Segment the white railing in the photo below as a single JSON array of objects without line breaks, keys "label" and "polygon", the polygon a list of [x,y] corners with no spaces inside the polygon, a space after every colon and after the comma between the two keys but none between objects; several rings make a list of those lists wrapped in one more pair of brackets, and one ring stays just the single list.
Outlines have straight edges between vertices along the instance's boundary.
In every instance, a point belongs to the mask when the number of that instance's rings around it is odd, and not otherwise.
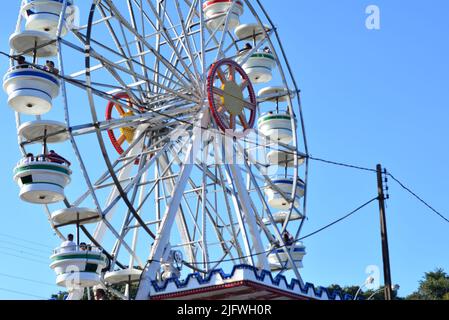
[{"label": "white railing", "polygon": [[95,247],[90,245],[68,245],[70,246],[59,247],[53,250],[53,255],[66,254],[66,253],[87,254],[91,254],[102,255],[103,253],[103,249],[99,247]]},{"label": "white railing", "polygon": [[[270,177],[271,181],[281,180],[285,180],[294,181],[294,175],[290,174],[284,175],[286,174],[278,174],[280,175],[275,175]],[[305,183],[301,178],[297,177],[298,181],[298,183],[304,185]]]},{"label": "white railing", "polygon": [[[14,71],[28,69],[28,70],[41,71],[51,75],[56,76],[58,73],[56,71],[52,72],[53,71],[48,70],[46,66],[36,65],[35,65],[25,62],[25,63],[17,65],[14,66],[9,68],[7,73],[10,73]],[[57,70],[56,67],[55,70]]]},{"label": "white railing", "polygon": [[34,156],[27,156],[20,160],[18,164],[18,166],[22,166],[32,164],[46,164],[59,165],[64,166],[68,168],[70,166],[68,162],[61,159],[61,160],[57,162],[48,155],[40,155],[36,156],[32,155]]}]

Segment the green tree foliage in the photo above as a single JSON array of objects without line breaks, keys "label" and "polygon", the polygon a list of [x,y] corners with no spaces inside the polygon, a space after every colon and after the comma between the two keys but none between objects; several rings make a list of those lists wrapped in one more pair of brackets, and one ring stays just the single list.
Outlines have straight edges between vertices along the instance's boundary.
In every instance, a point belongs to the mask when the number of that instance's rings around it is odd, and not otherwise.
[{"label": "green tree foliage", "polygon": [[[369,299],[372,300],[384,300],[384,286],[383,286],[377,290],[367,290],[369,291],[360,290],[360,291],[357,296],[359,298],[364,298],[365,300]],[[344,295],[349,293],[354,299],[356,295],[360,288],[359,286],[350,286],[342,287],[338,285],[334,284],[327,288],[332,292],[336,290],[339,291]],[[393,291],[393,299],[398,300],[402,299],[401,298],[397,296],[397,291]]]},{"label": "green tree foliage", "polygon": [[52,300],[64,300],[64,297],[69,293],[60,291],[56,294],[53,294],[51,297]]},{"label": "green tree foliage", "polygon": [[[385,286],[381,286],[378,290],[370,290],[364,293],[364,296],[367,298],[365,299],[374,300],[385,300]],[[398,291],[393,290],[392,295],[392,299],[395,300],[402,300],[404,299],[398,296]]]},{"label": "green tree foliage", "polygon": [[[136,297],[138,289],[138,284],[136,283],[132,283],[130,289],[130,295],[131,299],[134,299]],[[114,290],[119,291],[117,292],[123,293],[125,292],[126,284],[122,284],[120,285],[116,285],[112,286]],[[113,300],[117,300],[118,298],[112,295],[109,296],[111,296],[110,299]]]},{"label": "green tree foliage", "polygon": [[[359,289],[359,287],[357,286],[351,286],[341,287],[340,285],[334,284],[328,287],[329,292],[339,291],[342,295],[343,296],[347,294],[352,295],[350,296],[355,297]],[[365,297],[365,294],[362,290],[358,295],[358,297]]]},{"label": "green tree foliage", "polygon": [[426,273],[423,280],[421,280],[418,290],[406,298],[409,300],[449,300],[449,275],[441,267],[431,272]]},{"label": "green tree foliage", "polygon": [[[433,271],[425,273],[424,278],[418,283],[420,284],[418,290],[405,298],[407,300],[445,300],[449,301],[449,276],[443,269],[439,268]],[[366,299],[375,300],[384,300],[384,287],[382,287],[376,291],[368,290],[370,291],[361,291],[358,296]],[[343,294],[349,294],[355,296],[360,287],[356,286],[350,286],[342,287],[339,285],[333,284],[328,289],[332,292],[336,290],[341,292]],[[405,299],[398,296],[396,291],[393,291],[393,300],[403,300]]]}]

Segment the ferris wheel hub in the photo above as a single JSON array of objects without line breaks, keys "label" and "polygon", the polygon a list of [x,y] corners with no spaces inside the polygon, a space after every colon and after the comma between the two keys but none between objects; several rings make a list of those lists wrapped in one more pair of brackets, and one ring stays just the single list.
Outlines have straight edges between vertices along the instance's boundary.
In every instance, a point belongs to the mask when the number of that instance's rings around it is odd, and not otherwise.
[{"label": "ferris wheel hub", "polygon": [[212,65],[209,71],[207,82],[207,86],[209,105],[212,114],[216,124],[222,131],[228,133],[232,131],[234,136],[239,137],[247,134],[248,130],[253,128],[256,120],[257,112],[257,102],[254,89],[250,79],[243,68],[236,62],[230,59],[225,59],[217,62]]},{"label": "ferris wheel hub", "polygon": [[[133,127],[123,127],[125,128],[120,128],[120,131],[122,135],[123,135],[127,143],[131,144],[134,140],[136,129]],[[135,115],[134,112],[130,111],[122,115],[121,114],[121,118],[127,118],[131,117]]]},{"label": "ferris wheel hub", "polygon": [[[124,106],[127,104],[128,108],[130,108],[133,106],[129,95],[125,92],[114,95],[114,99],[119,100],[123,100],[127,102],[122,104],[111,101],[108,104],[106,108],[106,114],[105,118],[109,121],[114,119],[112,112],[115,110],[117,112],[120,119],[124,119],[129,118],[136,114],[131,110],[126,110]],[[123,127],[119,129],[120,135],[117,137],[114,130],[108,130],[108,135],[113,145],[116,150],[121,156],[125,151],[123,147],[125,143],[131,144],[134,140],[136,133],[136,128],[129,126],[131,127]]]},{"label": "ferris wheel hub", "polygon": [[241,114],[244,108],[245,104],[242,89],[235,81],[228,81],[222,86],[223,92],[223,96],[221,97],[221,101],[225,107],[228,112],[232,115],[237,115]]}]

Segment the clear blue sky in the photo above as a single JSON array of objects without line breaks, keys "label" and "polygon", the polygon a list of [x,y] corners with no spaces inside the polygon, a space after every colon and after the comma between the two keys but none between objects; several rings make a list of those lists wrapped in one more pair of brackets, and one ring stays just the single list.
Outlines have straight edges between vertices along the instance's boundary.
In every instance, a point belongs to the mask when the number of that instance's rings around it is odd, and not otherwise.
[{"label": "clear blue sky", "polygon": [[[311,154],[318,157],[373,167],[380,162],[436,208],[449,216],[447,182],[449,178],[449,98],[447,86],[449,82],[449,22],[447,15],[449,4],[448,0],[370,0],[285,0],[281,1],[265,0],[264,3],[277,27],[302,91],[305,116]],[[19,156],[13,112],[7,107],[5,95],[1,91],[0,98],[3,110],[0,125],[4,153],[1,158],[0,182],[2,180],[0,238],[0,299],[21,299],[46,298],[59,290],[54,284],[55,276],[48,266],[51,249],[60,243],[51,231],[43,209],[19,202],[17,185],[12,181],[12,170]],[[390,181],[390,199],[387,210],[393,282],[401,285],[400,295],[406,295],[415,290],[424,273],[440,266],[449,272],[449,226],[396,185]],[[366,277],[364,272],[367,265],[381,265],[381,258],[378,208],[376,202],[352,218],[306,241],[308,254],[304,262],[303,276],[306,281],[325,286],[335,283],[342,285],[361,284]],[[312,162],[310,182],[309,217],[304,233],[311,232],[345,214],[376,195],[376,177],[372,174]],[[8,51],[8,36],[13,31],[20,1],[6,1],[0,12],[0,50]],[[365,8],[372,3],[381,9],[381,31],[370,31],[365,28]],[[4,74],[8,65],[7,59],[1,57],[0,72]],[[4,290],[11,290],[29,294],[29,296]]]}]

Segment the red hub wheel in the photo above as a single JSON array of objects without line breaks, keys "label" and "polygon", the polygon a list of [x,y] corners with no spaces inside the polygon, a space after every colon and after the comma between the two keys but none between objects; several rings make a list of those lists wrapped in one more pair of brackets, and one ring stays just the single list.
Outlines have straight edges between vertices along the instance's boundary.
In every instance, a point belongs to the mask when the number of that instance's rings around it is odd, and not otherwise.
[{"label": "red hub wheel", "polygon": [[[121,155],[124,153],[123,145],[126,143],[131,144],[134,138],[135,129],[131,127],[119,128],[121,134],[117,137],[114,130],[108,130],[108,135],[116,151]],[[115,109],[117,111],[120,118],[124,118],[129,117],[134,115],[134,112],[130,111],[126,111],[121,105],[114,102],[110,101],[107,106],[106,111],[106,120],[110,120],[115,119],[112,114]],[[131,100],[127,93],[119,93],[113,97],[117,100],[128,100],[128,106],[132,106]]]},{"label": "red hub wheel", "polygon": [[241,66],[233,60],[227,59],[216,62],[210,67],[207,82],[207,86],[209,105],[212,115],[217,125],[221,130],[234,136],[244,136],[254,127],[257,114],[257,102],[254,89],[248,76]]}]

